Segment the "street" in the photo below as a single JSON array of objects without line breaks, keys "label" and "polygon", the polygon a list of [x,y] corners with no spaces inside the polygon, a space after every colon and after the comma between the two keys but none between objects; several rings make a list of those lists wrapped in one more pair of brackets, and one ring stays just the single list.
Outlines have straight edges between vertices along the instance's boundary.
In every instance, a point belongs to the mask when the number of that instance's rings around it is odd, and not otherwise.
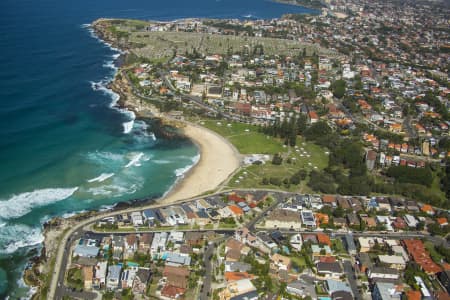
[{"label": "street", "polygon": [[346,259],[343,262],[344,271],[346,275],[351,288],[353,293],[354,297],[355,300],[361,300],[362,298],[359,292],[356,280],[356,275],[352,265],[351,261]]}]

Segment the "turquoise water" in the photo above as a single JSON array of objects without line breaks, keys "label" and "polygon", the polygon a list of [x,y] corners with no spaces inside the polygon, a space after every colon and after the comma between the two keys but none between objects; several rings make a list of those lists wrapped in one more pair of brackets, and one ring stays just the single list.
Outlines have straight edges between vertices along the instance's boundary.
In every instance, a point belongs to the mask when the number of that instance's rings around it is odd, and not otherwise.
[{"label": "turquoise water", "polygon": [[166,140],[152,135],[152,125],[133,120],[133,115],[113,107],[117,97],[106,89],[93,90],[93,83],[106,84],[115,72],[114,60],[119,52],[98,41],[86,25],[99,17],[116,17],[165,20],[188,17],[243,18],[273,18],[289,12],[309,12],[307,9],[258,0],[217,0],[171,1],[169,6],[165,2],[146,0],[121,1],[115,0],[104,1],[4,0],[0,2],[0,205],[0,298],[17,299],[28,292],[19,279],[29,257],[38,254],[32,251],[42,242],[42,223],[54,216],[71,214],[84,210],[106,208],[123,200],[159,197],[164,194],[198,157],[198,150],[189,140]]}]

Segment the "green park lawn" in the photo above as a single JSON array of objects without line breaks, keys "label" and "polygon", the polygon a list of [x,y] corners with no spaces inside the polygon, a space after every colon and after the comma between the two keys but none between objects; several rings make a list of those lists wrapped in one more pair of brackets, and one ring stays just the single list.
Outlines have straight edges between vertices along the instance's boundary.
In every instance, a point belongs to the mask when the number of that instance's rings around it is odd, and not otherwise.
[{"label": "green park lawn", "polygon": [[[298,185],[283,185],[279,186],[273,185],[266,185],[262,184],[263,178],[269,178],[274,177],[282,179],[289,178],[294,174],[301,169],[309,171],[316,170],[323,170],[328,164],[328,155],[324,149],[312,143],[305,141],[299,137],[297,141],[298,148],[290,147],[284,148],[282,153],[283,161],[281,165],[273,165],[270,160],[260,165],[250,165],[242,167],[240,171],[231,179],[228,185],[233,188],[262,188],[281,189],[296,192],[312,192],[306,185],[308,177]],[[290,163],[287,162],[290,158]]]},{"label": "green park lawn", "polygon": [[228,139],[237,149],[242,154],[273,154],[286,151],[283,147],[283,145],[278,139],[264,135],[263,133],[258,132],[258,128],[256,126],[252,125],[234,122],[228,122],[221,120],[202,120],[199,124],[214,131]]},{"label": "green park lawn", "polygon": [[307,178],[298,185],[283,185],[278,186],[269,184],[267,185],[262,184],[263,178],[268,178],[275,177],[280,179],[289,178],[299,170],[303,169],[309,172],[313,170],[323,170],[328,164],[328,154],[327,150],[313,143],[308,142],[299,136],[295,147],[285,146],[280,139],[268,136],[258,131],[258,126],[235,122],[229,122],[222,120],[203,119],[194,121],[228,139],[242,155],[251,154],[269,154],[271,159],[272,155],[279,153],[283,158],[282,165],[273,165],[270,160],[260,165],[248,165],[241,168],[228,183],[228,187],[233,188],[259,188],[280,189],[295,192],[312,192],[306,184],[310,178]]}]

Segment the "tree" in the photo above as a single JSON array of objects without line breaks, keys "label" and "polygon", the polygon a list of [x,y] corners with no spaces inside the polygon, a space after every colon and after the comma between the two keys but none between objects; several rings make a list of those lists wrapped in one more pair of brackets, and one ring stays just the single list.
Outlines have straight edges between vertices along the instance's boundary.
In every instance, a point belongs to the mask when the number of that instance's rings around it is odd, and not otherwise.
[{"label": "tree", "polygon": [[332,85],[331,87],[333,92],[333,94],[335,97],[340,99],[341,98],[345,95],[346,89],[346,82],[343,80],[336,80]]},{"label": "tree", "polygon": [[279,153],[278,153],[274,155],[272,160],[272,164],[277,165],[281,165],[281,164],[283,160],[283,159]]},{"label": "tree", "polygon": [[321,137],[331,134],[332,130],[328,125],[326,122],[320,121],[316,123],[315,123],[308,128],[304,133],[305,138],[309,140],[316,140]]}]

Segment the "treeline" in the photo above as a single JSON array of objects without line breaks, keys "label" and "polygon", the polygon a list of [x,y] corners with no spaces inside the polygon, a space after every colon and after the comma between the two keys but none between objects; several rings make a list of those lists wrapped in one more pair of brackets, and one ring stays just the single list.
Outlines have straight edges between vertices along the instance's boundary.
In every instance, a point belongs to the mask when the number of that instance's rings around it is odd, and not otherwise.
[{"label": "treeline", "polygon": [[387,176],[394,178],[397,182],[404,183],[421,184],[430,187],[433,181],[433,174],[429,167],[423,168],[412,168],[405,166],[391,166],[387,171]]},{"label": "treeline", "polygon": [[296,144],[297,136],[303,133],[306,128],[307,121],[305,116],[301,114],[297,117],[285,118],[282,120],[284,121],[276,120],[273,124],[264,126],[259,128],[260,132],[261,132],[267,135],[279,138],[284,139],[285,145],[295,146]]},{"label": "treeline", "polygon": [[[288,187],[293,184],[298,184],[309,175],[308,185],[312,190],[323,193],[337,193],[345,195],[368,195],[374,193],[402,195],[407,198],[446,208],[450,207],[448,199],[450,195],[450,167],[448,163],[446,168],[442,169],[441,189],[446,193],[447,199],[438,191],[431,188],[434,174],[430,167],[422,168],[414,168],[399,166],[389,168],[385,174],[389,179],[375,180],[375,176],[367,172],[365,160],[365,151],[359,137],[341,137],[330,128],[326,122],[318,122],[308,127],[306,125],[306,119],[304,116],[299,118],[292,118],[276,122],[272,125],[260,128],[265,134],[285,139],[285,144],[295,145],[297,133],[303,135],[305,139],[321,146],[329,149],[329,159],[328,166],[322,171],[312,170],[309,174],[303,169],[301,176],[295,176],[283,178],[264,178],[262,183]],[[272,164],[282,164],[283,160],[280,155],[275,155]]]}]

